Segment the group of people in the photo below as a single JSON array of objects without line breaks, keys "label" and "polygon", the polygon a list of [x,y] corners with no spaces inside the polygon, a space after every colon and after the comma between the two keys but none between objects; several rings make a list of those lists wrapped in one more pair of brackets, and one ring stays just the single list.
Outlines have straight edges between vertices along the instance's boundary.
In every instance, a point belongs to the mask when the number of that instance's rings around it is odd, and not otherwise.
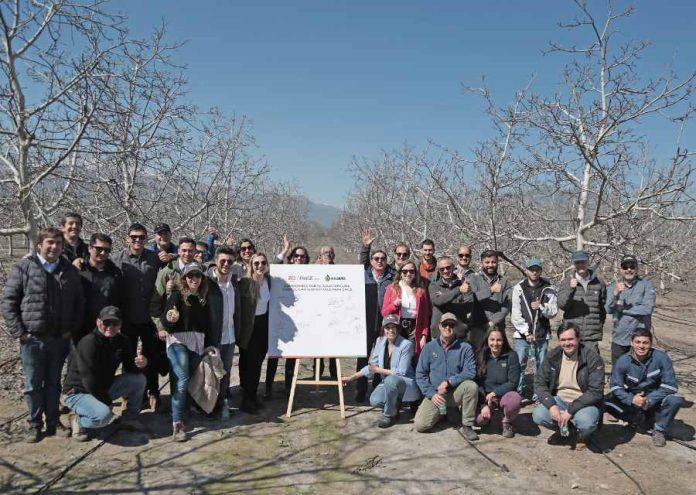
[{"label": "group of people", "polygon": [[[365,230],[360,258],[365,273],[367,358],[358,359],[357,373],[342,378],[345,383],[356,381],[356,401],[369,402],[383,411],[378,427],[393,426],[402,405],[410,405],[418,432],[428,431],[445,416],[472,442],[478,437],[473,427],[489,425],[499,409],[502,414],[502,436],[514,437],[514,422],[525,396],[525,369],[530,358],[535,371],[532,399],[540,402],[532,414],[535,423],[557,429],[560,442],[571,441],[580,446],[599,424],[602,410],[628,422],[652,428],[655,445],[665,445],[664,433],[681,405],[670,358],[652,347],[651,316],[656,295],[651,282],[638,276],[636,257],[623,256],[619,280],[608,286],[589,268],[589,255],[582,250],[573,254],[574,271],[557,289],[543,276],[540,259],[527,260],[524,279],[514,285],[498,272],[499,253],[488,249],[481,253],[480,271],[473,270],[471,247],[462,244],[455,256],[435,256],[435,242],[427,239],[420,244],[420,259],[413,259],[409,244],[396,244],[391,263],[385,249],[371,249],[375,237]],[[159,375],[170,374],[172,439],[184,442],[192,407],[205,414],[226,418],[230,409],[230,381],[235,345],[239,350],[239,376],[242,393],[241,410],[255,415],[271,397],[279,359],[267,359],[264,401],[257,394],[268,346],[268,315],[272,282],[268,263],[309,264],[310,252],[303,246],[292,247],[285,237],[282,252],[270,259],[245,238],[230,246],[211,228],[205,242],[184,236],[174,245],[168,224],[157,224],[150,244],[146,226],[136,222],[128,227],[125,249],[112,255],[112,238],[95,232],[86,244],[81,238],[82,216],[73,212],[65,215],[59,228],[44,228],[38,233],[36,251],[19,261],[9,273],[1,304],[9,335],[18,338],[25,379],[24,394],[29,411],[26,441],[36,442],[44,435],[68,435],[86,441],[93,430],[117,421],[129,429],[144,430],[137,416],[142,409],[161,410]],[[607,313],[613,317],[610,394],[604,397],[604,365],[598,347]],[[547,353],[552,333],[551,320],[561,308],[564,322],[557,332],[560,346]],[[322,247],[315,263],[334,264],[335,252],[331,246]],[[293,380],[294,360],[286,359],[284,383],[287,394]],[[61,393],[70,414],[70,425],[63,425],[59,419]],[[514,330],[512,347],[504,331],[508,313]],[[120,416],[113,414],[112,402],[120,397],[124,403]],[[67,358],[67,374],[61,385],[62,370]],[[336,370],[331,361],[328,372],[336,379]]]}]

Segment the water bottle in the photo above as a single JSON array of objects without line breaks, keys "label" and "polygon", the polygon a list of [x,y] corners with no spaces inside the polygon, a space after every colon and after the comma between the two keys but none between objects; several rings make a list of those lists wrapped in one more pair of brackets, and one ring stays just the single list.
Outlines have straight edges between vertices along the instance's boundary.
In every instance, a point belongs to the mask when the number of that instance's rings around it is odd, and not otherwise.
[{"label": "water bottle", "polygon": [[528,356],[530,359],[534,359],[536,355],[536,351],[535,346],[532,342],[532,344],[529,344],[528,352]]},{"label": "water bottle", "polygon": [[566,422],[560,429],[560,433],[561,437],[568,437],[569,435],[569,430],[568,425]]},{"label": "water bottle", "polygon": [[228,399],[224,399],[223,401],[221,415],[222,419],[225,420],[230,418],[229,405]]},{"label": "water bottle", "polygon": [[447,406],[446,402],[443,403],[439,405],[438,406],[439,415],[444,416],[447,414]]}]

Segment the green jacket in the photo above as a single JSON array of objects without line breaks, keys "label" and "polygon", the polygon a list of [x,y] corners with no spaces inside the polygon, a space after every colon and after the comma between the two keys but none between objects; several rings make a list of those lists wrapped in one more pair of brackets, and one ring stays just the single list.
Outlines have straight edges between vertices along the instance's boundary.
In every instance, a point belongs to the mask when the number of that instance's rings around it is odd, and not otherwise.
[{"label": "green jacket", "polygon": [[166,287],[167,280],[171,277],[178,284],[182,275],[179,269],[178,260],[174,259],[158,271],[150,306],[150,314],[153,322],[158,330],[165,330],[160,318],[164,312],[167,298]]}]

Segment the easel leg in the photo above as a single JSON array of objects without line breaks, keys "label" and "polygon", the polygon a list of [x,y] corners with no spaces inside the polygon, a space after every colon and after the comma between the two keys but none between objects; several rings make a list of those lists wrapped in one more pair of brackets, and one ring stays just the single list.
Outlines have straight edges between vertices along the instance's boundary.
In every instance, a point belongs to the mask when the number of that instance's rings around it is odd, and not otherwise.
[{"label": "easel leg", "polygon": [[338,380],[337,387],[338,385],[338,391],[340,407],[341,418],[345,420],[345,411],[343,389],[343,384],[341,379],[342,375],[340,358],[334,358],[336,363],[336,369]]},{"label": "easel leg", "polygon": [[286,415],[289,418],[291,415],[296,387],[299,370],[300,362],[299,358],[295,360],[294,373],[290,393]]}]

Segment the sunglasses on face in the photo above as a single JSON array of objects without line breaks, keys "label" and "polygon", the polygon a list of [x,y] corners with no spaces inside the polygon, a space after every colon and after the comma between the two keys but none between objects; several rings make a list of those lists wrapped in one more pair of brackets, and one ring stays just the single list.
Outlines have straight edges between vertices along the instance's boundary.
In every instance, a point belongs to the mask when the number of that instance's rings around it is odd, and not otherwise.
[{"label": "sunglasses on face", "polygon": [[257,262],[253,262],[253,266],[258,267],[262,266],[266,266],[267,265],[267,261],[255,261]]},{"label": "sunglasses on face", "polygon": [[143,241],[146,239],[146,235],[129,235],[129,238],[133,241]]},{"label": "sunglasses on face", "polygon": [[254,248],[252,246],[248,246],[249,245],[245,246],[241,246],[240,249],[242,251],[254,251]]},{"label": "sunglasses on face", "polygon": [[461,258],[471,258],[471,254],[467,253],[458,253],[458,257]]},{"label": "sunglasses on face", "polygon": [[303,259],[307,258],[307,255],[303,254],[296,254],[292,256],[294,257],[293,258]]},{"label": "sunglasses on face", "polygon": [[452,329],[456,327],[456,323],[449,321],[445,321],[447,322],[441,323],[441,326],[444,328],[448,328]]},{"label": "sunglasses on face", "polygon": [[376,262],[385,262],[386,260],[386,258],[384,257],[373,257],[372,259]]},{"label": "sunglasses on face", "polygon": [[106,327],[116,327],[121,325],[121,322],[118,320],[102,320],[102,324]]},{"label": "sunglasses on face", "polygon": [[107,253],[107,254],[111,252],[111,248],[110,247],[92,246],[91,247],[99,254],[103,253]]},{"label": "sunglasses on face", "polygon": [[403,269],[399,271],[403,274],[414,274],[417,272],[413,269]]},{"label": "sunglasses on face", "polygon": [[528,271],[536,273],[540,272],[543,270],[539,267],[530,267],[529,269],[528,267]]},{"label": "sunglasses on face", "polygon": [[440,270],[443,271],[451,271],[453,267],[451,266],[453,265],[447,265],[449,266],[444,266],[440,267]]},{"label": "sunglasses on face", "polygon": [[218,264],[223,265],[231,265],[235,262],[231,259],[220,259],[218,262]]},{"label": "sunglasses on face", "polygon": [[410,253],[404,252],[397,252],[396,251],[395,256],[400,257],[406,257],[410,256]]},{"label": "sunglasses on face", "polygon": [[635,271],[637,267],[636,265],[623,265],[620,267],[624,270],[633,270]]},{"label": "sunglasses on face", "polygon": [[200,273],[190,273],[192,274],[187,274],[185,277],[189,279],[202,279],[202,274]]},{"label": "sunglasses on face", "polygon": [[205,255],[206,251],[204,250],[196,250],[196,254]]}]

